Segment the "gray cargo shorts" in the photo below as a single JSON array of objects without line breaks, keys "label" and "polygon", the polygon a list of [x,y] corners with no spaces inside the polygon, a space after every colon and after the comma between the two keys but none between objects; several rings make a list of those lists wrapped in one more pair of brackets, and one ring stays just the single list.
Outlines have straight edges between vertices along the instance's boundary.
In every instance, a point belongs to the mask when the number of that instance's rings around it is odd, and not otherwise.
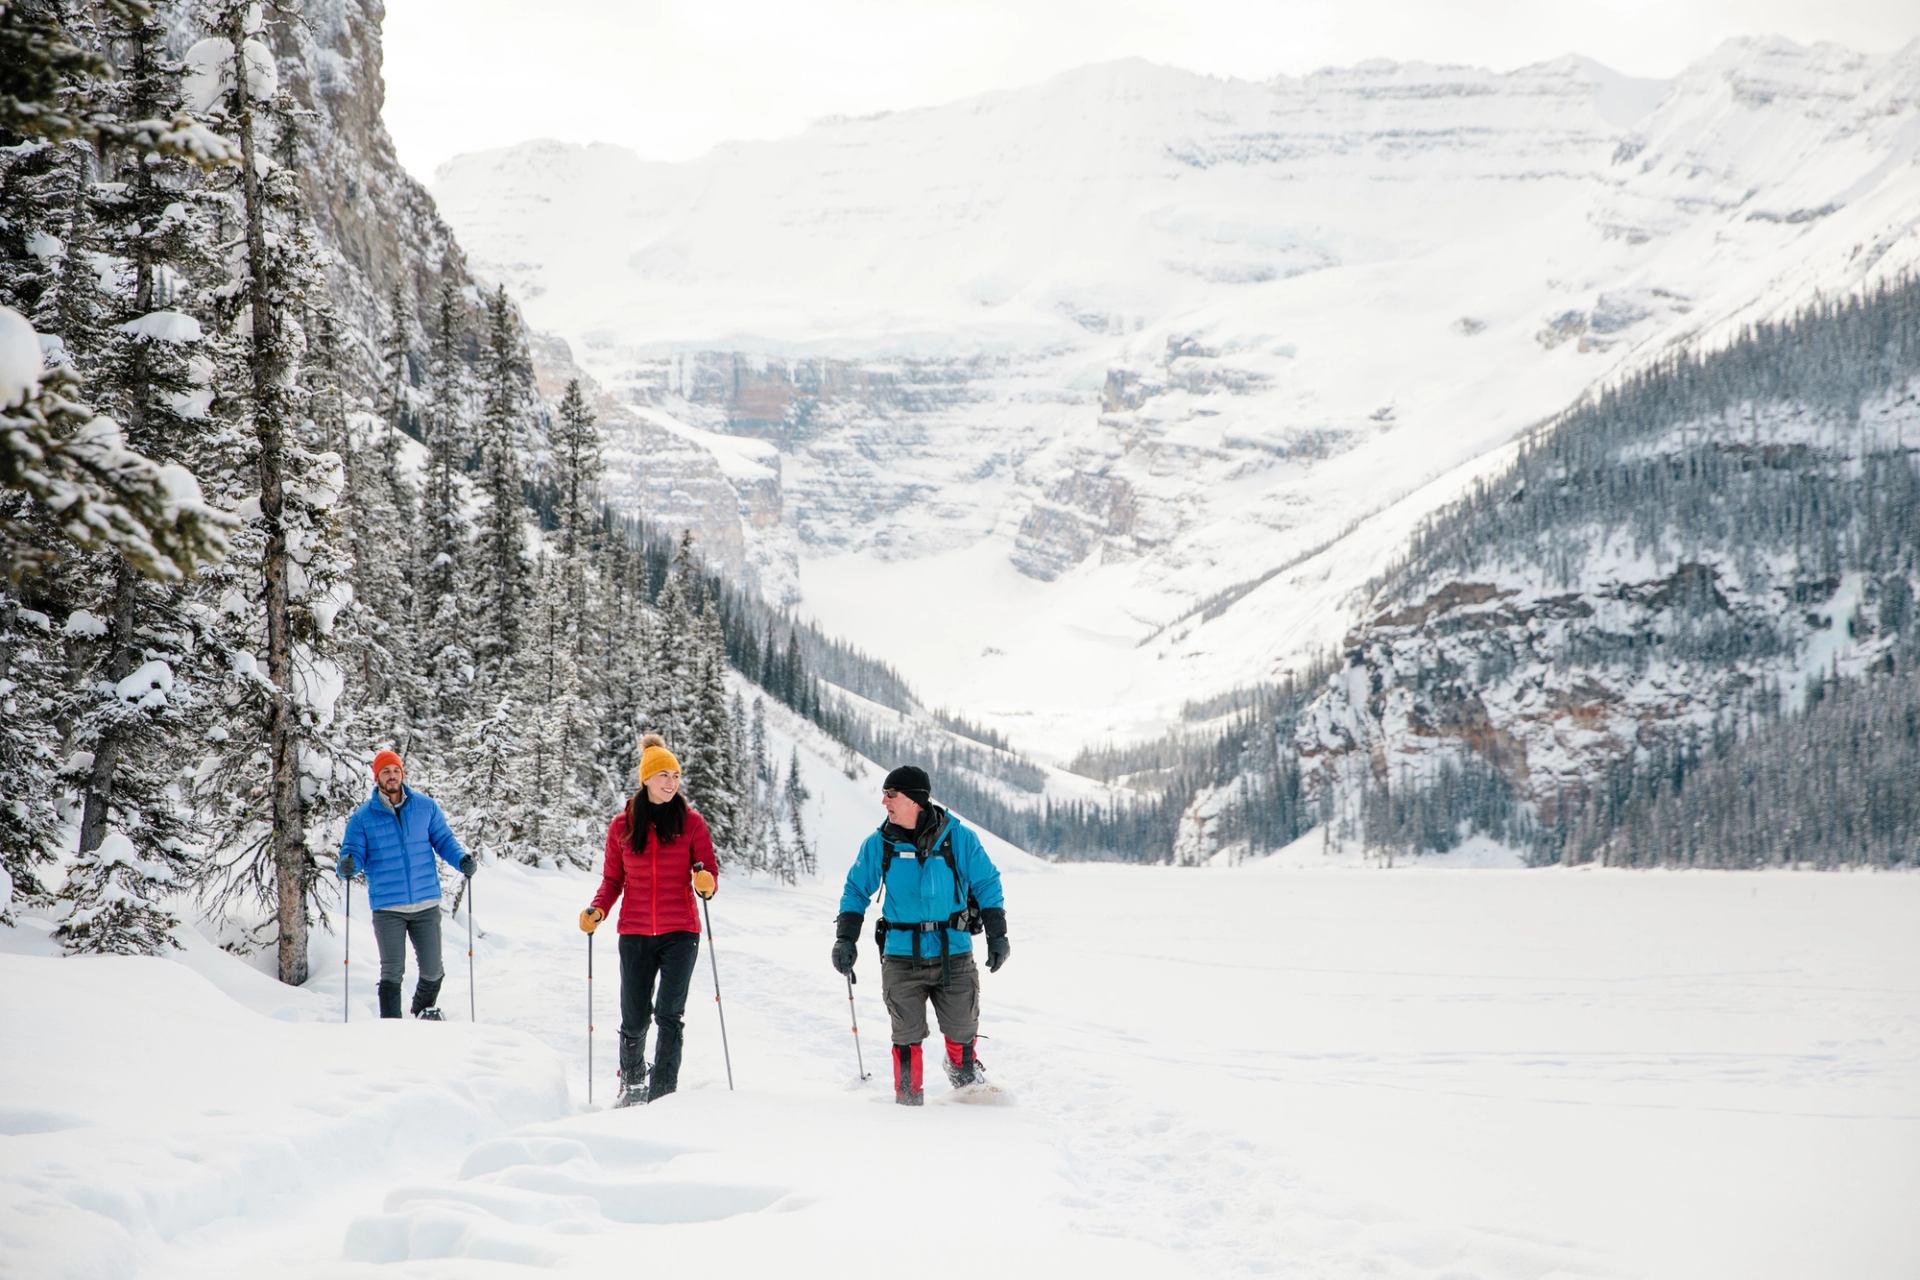
[{"label": "gray cargo shorts", "polygon": [[939,1028],[948,1039],[963,1043],[975,1037],[979,1021],[979,974],[971,953],[954,955],[949,960],[950,984],[941,988],[942,962],[938,957],[928,960],[889,956],[882,959],[882,993],[892,1022],[892,1042],[901,1045],[921,1043],[927,1036],[926,1003],[931,999]]}]

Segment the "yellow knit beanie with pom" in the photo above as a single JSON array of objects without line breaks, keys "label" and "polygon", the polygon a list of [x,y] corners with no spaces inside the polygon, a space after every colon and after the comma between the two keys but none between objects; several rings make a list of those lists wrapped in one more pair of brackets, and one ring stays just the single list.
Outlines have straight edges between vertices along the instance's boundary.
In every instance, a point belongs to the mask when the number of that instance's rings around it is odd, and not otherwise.
[{"label": "yellow knit beanie with pom", "polygon": [[641,752],[638,770],[639,781],[643,785],[649,777],[656,773],[664,771],[681,772],[681,766],[674,754],[666,748],[663,737],[649,732],[640,739]]}]

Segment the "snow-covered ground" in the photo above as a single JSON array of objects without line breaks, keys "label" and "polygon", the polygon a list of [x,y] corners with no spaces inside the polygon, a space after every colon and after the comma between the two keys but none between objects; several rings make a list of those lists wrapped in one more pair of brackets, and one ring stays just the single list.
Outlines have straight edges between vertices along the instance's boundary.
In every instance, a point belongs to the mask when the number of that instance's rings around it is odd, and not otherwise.
[{"label": "snow-covered ground", "polygon": [[[1913,1277],[1920,1243],[1920,877],[1855,875],[1049,866],[993,842],[1005,871],[1014,955],[985,985],[983,1058],[1009,1091],[1002,1106],[957,1106],[931,1076],[926,1109],[894,1107],[885,1077],[887,1025],[869,940],[863,940],[857,1008],[868,1080],[859,1080],[845,987],[826,960],[841,874],[877,803],[877,774],[813,775],[821,877],[793,888],[729,878],[712,904],[713,944],[696,972],[681,1093],[653,1107],[611,1111],[618,978],[611,932],[595,942],[594,1108],[588,1108],[588,943],[573,925],[594,875],[488,865],[478,880],[472,1021],[464,915],[447,921],[447,1025],[376,1020],[372,934],[358,898],[348,967],[337,936],[316,934],[313,982],[290,990],[191,932],[174,960],[54,958],[40,920],[0,932],[0,1272],[8,1278],[459,1276],[614,1274],[842,1276],[911,1266],[1053,1278],[1065,1263],[1116,1276],[1643,1277],[1666,1280]],[[734,1086],[729,1090],[709,955],[717,955]],[[351,1020],[342,1025],[342,973],[351,973]]]}]

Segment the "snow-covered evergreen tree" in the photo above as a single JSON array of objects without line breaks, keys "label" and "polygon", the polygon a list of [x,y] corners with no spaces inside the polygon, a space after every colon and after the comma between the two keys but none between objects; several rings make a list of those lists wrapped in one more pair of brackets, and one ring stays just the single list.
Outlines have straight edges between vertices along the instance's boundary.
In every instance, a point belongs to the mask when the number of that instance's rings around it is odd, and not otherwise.
[{"label": "snow-covered evergreen tree", "polygon": [[704,603],[696,616],[690,640],[694,655],[693,677],[683,765],[688,793],[708,822],[717,847],[730,852],[738,846],[744,802],[736,760],[735,741],[725,677],[727,669],[724,644],[717,612],[709,601]]},{"label": "snow-covered evergreen tree", "polygon": [[178,945],[171,932],[179,921],[155,900],[161,892],[186,890],[193,862],[188,844],[147,832],[146,848],[166,855],[158,859],[143,855],[128,836],[114,828],[95,848],[82,853],[68,871],[68,884],[60,896],[66,907],[54,936],[71,953],[82,954],[154,955]]},{"label": "snow-covered evergreen tree", "polygon": [[756,784],[762,787],[770,786],[773,780],[773,768],[770,758],[766,728],[764,696],[757,694],[752,702],[748,743],[748,759],[752,767],[752,775]]},{"label": "snow-covered evergreen tree", "polygon": [[[77,604],[67,623],[67,666],[80,675],[63,711],[72,754],[88,763],[79,775],[82,809],[78,848],[83,856],[62,893],[68,911],[56,935],[73,951],[141,952],[165,938],[175,920],[154,900],[193,884],[195,842],[175,788],[194,687],[218,679],[208,662],[216,650],[198,640],[201,621],[180,584],[151,582],[120,556],[95,556],[71,594]],[[74,334],[67,346],[91,373],[90,389],[98,405],[124,423],[128,444],[160,462],[184,467],[198,464],[206,398],[200,394],[203,328],[185,284],[208,273],[212,233],[186,195],[197,174],[185,160],[142,146],[113,143],[102,157],[93,195],[95,245],[118,287],[102,298],[101,326]],[[99,99],[125,119],[182,118],[179,65],[164,57],[164,28],[152,15],[104,30],[121,74]],[[117,856],[99,853],[111,830],[127,847]]]},{"label": "snow-covered evergreen tree", "polygon": [[439,744],[449,760],[455,784],[453,802],[446,808],[466,847],[482,862],[507,858],[530,863],[539,861],[539,851],[531,845],[531,806],[540,802],[529,780],[527,732],[530,728],[526,708],[515,690],[495,694],[456,742]]},{"label": "snow-covered evergreen tree", "polygon": [[521,442],[526,433],[526,373],[520,354],[513,312],[503,287],[489,297],[482,428],[482,488],[487,500],[477,557],[479,596],[474,647],[482,678],[493,691],[503,688],[512,680],[512,664],[520,649],[522,623],[531,593],[531,578],[526,549],[526,508],[522,481]]},{"label": "snow-covered evergreen tree", "polygon": [[[39,331],[57,339],[75,320],[95,328],[97,278],[86,272],[90,235],[91,144],[78,140],[55,141],[33,139],[0,149],[0,244],[5,250],[6,271],[0,273],[0,303],[20,312]],[[72,366],[62,343],[54,344],[49,362]]]},{"label": "snow-covered evergreen tree", "polygon": [[[339,441],[346,468],[346,493],[341,506],[352,592],[336,623],[340,666],[348,677],[346,737],[361,744],[380,742],[411,743],[429,702],[426,682],[415,650],[419,568],[417,547],[420,512],[416,492],[383,446],[396,435],[391,425],[362,410],[342,414],[338,431],[322,424],[323,438]],[[331,325],[323,345],[325,377],[315,398],[329,404],[345,401],[337,386],[343,373],[334,354]]]},{"label": "snow-covered evergreen tree", "polygon": [[817,858],[815,849],[807,834],[803,811],[805,803],[813,797],[801,775],[797,744],[793,749],[782,792],[783,815],[792,834],[791,852],[793,859],[792,869],[783,877],[793,883],[794,872],[811,877],[817,870]]},{"label": "snow-covered evergreen tree", "polygon": [[[163,467],[125,446],[117,425],[72,397],[76,380],[67,369],[42,370],[40,338],[19,314],[0,307],[0,548],[9,570],[0,583],[0,705],[7,727],[0,735],[0,775],[8,779],[8,799],[0,805],[0,869],[8,883],[7,900],[39,901],[44,894],[37,872],[49,860],[64,780],[57,771],[61,740],[71,714],[52,610],[59,611],[61,627],[71,621],[74,574],[45,572],[49,566],[83,551],[110,549],[139,572],[172,582],[225,552],[233,520],[205,504],[192,474],[179,466]],[[74,763],[90,773],[93,760],[81,756]]]},{"label": "snow-covered evergreen tree", "polygon": [[733,864],[747,871],[765,870],[768,865],[768,845],[774,813],[769,802],[767,782],[763,776],[766,764],[765,757],[763,702],[756,698],[756,708],[763,712],[759,723],[751,725],[743,695],[735,691],[729,713],[735,740],[736,791],[740,799],[734,839],[726,851]]},{"label": "snow-covered evergreen tree", "polygon": [[699,644],[693,595],[698,589],[693,566],[690,534],[683,539],[666,582],[655,602],[645,684],[646,702],[644,706],[647,727],[658,733],[676,750],[686,745],[695,720],[694,704],[701,684]]},{"label": "snow-covered evergreen tree", "polygon": [[559,550],[564,578],[562,600],[571,620],[568,640],[576,659],[584,657],[588,634],[587,619],[588,540],[592,529],[596,485],[603,468],[601,436],[578,379],[572,379],[560,404],[551,443],[556,515],[559,527]]},{"label": "snow-covered evergreen tree", "polygon": [[[293,581],[289,593],[300,744],[300,793],[309,866],[326,862],[334,853],[348,813],[364,798],[365,764],[374,743],[394,740],[392,717],[403,717],[410,682],[404,653],[391,663],[392,683],[378,689],[388,703],[378,720],[366,714],[368,702],[341,701],[349,681],[343,661],[358,659],[364,650],[366,613],[349,613],[354,600],[352,540],[347,523],[348,465],[333,443],[347,437],[345,367],[332,337],[340,331],[324,281],[321,255],[303,219],[291,239],[303,250],[293,263],[304,275],[305,349],[288,496]],[[397,486],[396,502],[406,500],[405,486]],[[394,523],[404,531],[404,512]]]},{"label": "snow-covered evergreen tree", "polygon": [[476,664],[471,637],[474,621],[468,589],[471,532],[463,507],[465,489],[461,466],[468,449],[467,407],[471,392],[466,365],[459,355],[461,314],[455,290],[449,281],[440,291],[430,352],[428,394],[424,422],[428,455],[420,515],[420,563],[414,612],[415,636],[412,648],[423,689],[421,719],[424,742],[450,747],[469,712],[476,679]]},{"label": "snow-covered evergreen tree", "polygon": [[50,897],[40,873],[57,862],[55,852],[59,817],[58,764],[59,736],[52,693],[60,677],[51,621],[44,613],[24,608],[6,584],[0,580],[0,719],[7,727],[0,734],[0,776],[7,779],[5,798],[0,798],[0,924],[12,924],[14,905],[43,905]]},{"label": "snow-covered evergreen tree", "polygon": [[612,802],[618,785],[595,758],[601,737],[590,707],[589,683],[584,668],[596,643],[591,565],[595,486],[602,467],[600,434],[577,379],[570,382],[552,431],[552,477],[557,548],[543,583],[540,633],[535,638],[534,679],[545,685],[543,728],[550,757],[558,763],[545,844],[556,858],[591,866],[595,853],[587,831],[595,817]]},{"label": "snow-covered evergreen tree", "polygon": [[588,614],[582,625],[583,658],[581,667],[583,695],[592,709],[590,758],[591,793],[603,810],[627,792],[631,766],[628,761],[638,734],[629,732],[637,665],[632,650],[634,639],[628,619],[627,588],[627,547],[617,531],[605,538],[591,563],[595,571],[595,589],[589,593]]},{"label": "snow-covered evergreen tree", "polygon": [[383,377],[380,411],[385,424],[379,443],[385,469],[391,474],[396,472],[401,439],[412,416],[410,313],[402,284],[395,280],[388,297],[389,319],[382,349]]},{"label": "snow-covered evergreen tree", "polygon": [[[62,787],[80,786],[82,859],[68,878],[61,940],[81,950],[141,951],[158,947],[173,921],[152,902],[163,887],[182,887],[191,876],[157,723],[173,717],[195,638],[174,584],[223,553],[232,521],[203,502],[181,430],[194,402],[187,355],[198,326],[167,305],[194,243],[205,236],[181,197],[194,164],[220,163],[232,148],[178,109],[178,68],[161,56],[161,28],[146,4],[105,0],[93,5],[13,4],[0,26],[0,295],[48,326],[44,343],[18,311],[0,310],[0,547],[8,562],[8,584],[0,590],[0,698],[8,711],[0,764],[17,796],[0,811],[0,858],[10,899],[44,897],[36,872],[49,850]],[[92,375],[88,395],[120,420],[97,416],[76,398],[76,372]],[[63,775],[50,769],[63,730],[72,747]],[[61,618],[59,668],[72,671],[72,681],[55,676],[54,618]],[[110,818],[135,834],[117,836],[103,853]]]},{"label": "snow-covered evergreen tree", "polygon": [[526,661],[526,704],[536,712],[527,732],[529,783],[527,846],[535,859],[548,863],[590,867],[597,861],[586,829],[601,806],[594,803],[588,755],[595,740],[570,635],[575,631],[565,597],[568,576],[563,565],[545,557],[538,572],[538,606],[526,634],[534,649]]}]

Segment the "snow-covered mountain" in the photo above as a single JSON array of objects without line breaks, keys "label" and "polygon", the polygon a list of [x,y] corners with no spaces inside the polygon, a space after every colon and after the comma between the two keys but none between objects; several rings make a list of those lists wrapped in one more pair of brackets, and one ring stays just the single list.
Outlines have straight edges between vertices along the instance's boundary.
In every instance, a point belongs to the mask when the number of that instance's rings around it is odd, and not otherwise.
[{"label": "snow-covered mountain", "polygon": [[[1445,848],[1469,829],[1539,846],[1543,858],[1672,861],[1679,844],[1703,865],[1751,866],[1810,855],[1884,865],[1901,860],[1911,825],[1893,796],[1912,794],[1906,750],[1914,733],[1803,719],[1779,766],[1739,752],[1780,717],[1798,715],[1841,682],[1870,680],[1870,700],[1911,699],[1920,635],[1912,605],[1920,579],[1920,389],[1915,287],[1881,297],[1874,325],[1893,316],[1905,359],[1887,361],[1891,377],[1862,376],[1873,325],[1807,320],[1763,346],[1746,339],[1696,380],[1707,392],[1686,397],[1682,377],[1665,374],[1573,416],[1511,473],[1434,522],[1346,639],[1343,665],[1285,730],[1282,746],[1349,832],[1385,847]],[[1690,843],[1646,829],[1658,784],[1675,788],[1705,757],[1745,771],[1748,812],[1770,814],[1775,832],[1757,841],[1740,818],[1668,802],[1652,823],[1700,832]],[[1826,830],[1832,810],[1784,787],[1804,773],[1841,776],[1845,835]],[[1186,832],[1189,857],[1213,853],[1205,819],[1225,794],[1201,801]],[[1767,366],[1770,388],[1726,368],[1744,354]]]},{"label": "snow-covered mountain", "polygon": [[793,139],[729,145],[686,165],[645,164],[619,147],[539,143],[457,159],[438,173],[432,191],[482,273],[503,280],[635,416],[613,455],[617,495],[733,557],[768,591],[896,665],[928,695],[1047,753],[1163,729],[1186,700],[1268,677],[1338,640],[1352,620],[1354,588],[1380,569],[1421,516],[1506,459],[1516,434],[1682,339],[1722,340],[1743,323],[1892,274],[1920,258],[1920,42],[1884,58],[1765,39],[1730,42],[1671,82],[1633,81],[1577,57],[1508,72],[1383,62],[1258,83],[1209,78],[1134,60],[1082,69],[1029,89],[876,117],[822,121]]}]

